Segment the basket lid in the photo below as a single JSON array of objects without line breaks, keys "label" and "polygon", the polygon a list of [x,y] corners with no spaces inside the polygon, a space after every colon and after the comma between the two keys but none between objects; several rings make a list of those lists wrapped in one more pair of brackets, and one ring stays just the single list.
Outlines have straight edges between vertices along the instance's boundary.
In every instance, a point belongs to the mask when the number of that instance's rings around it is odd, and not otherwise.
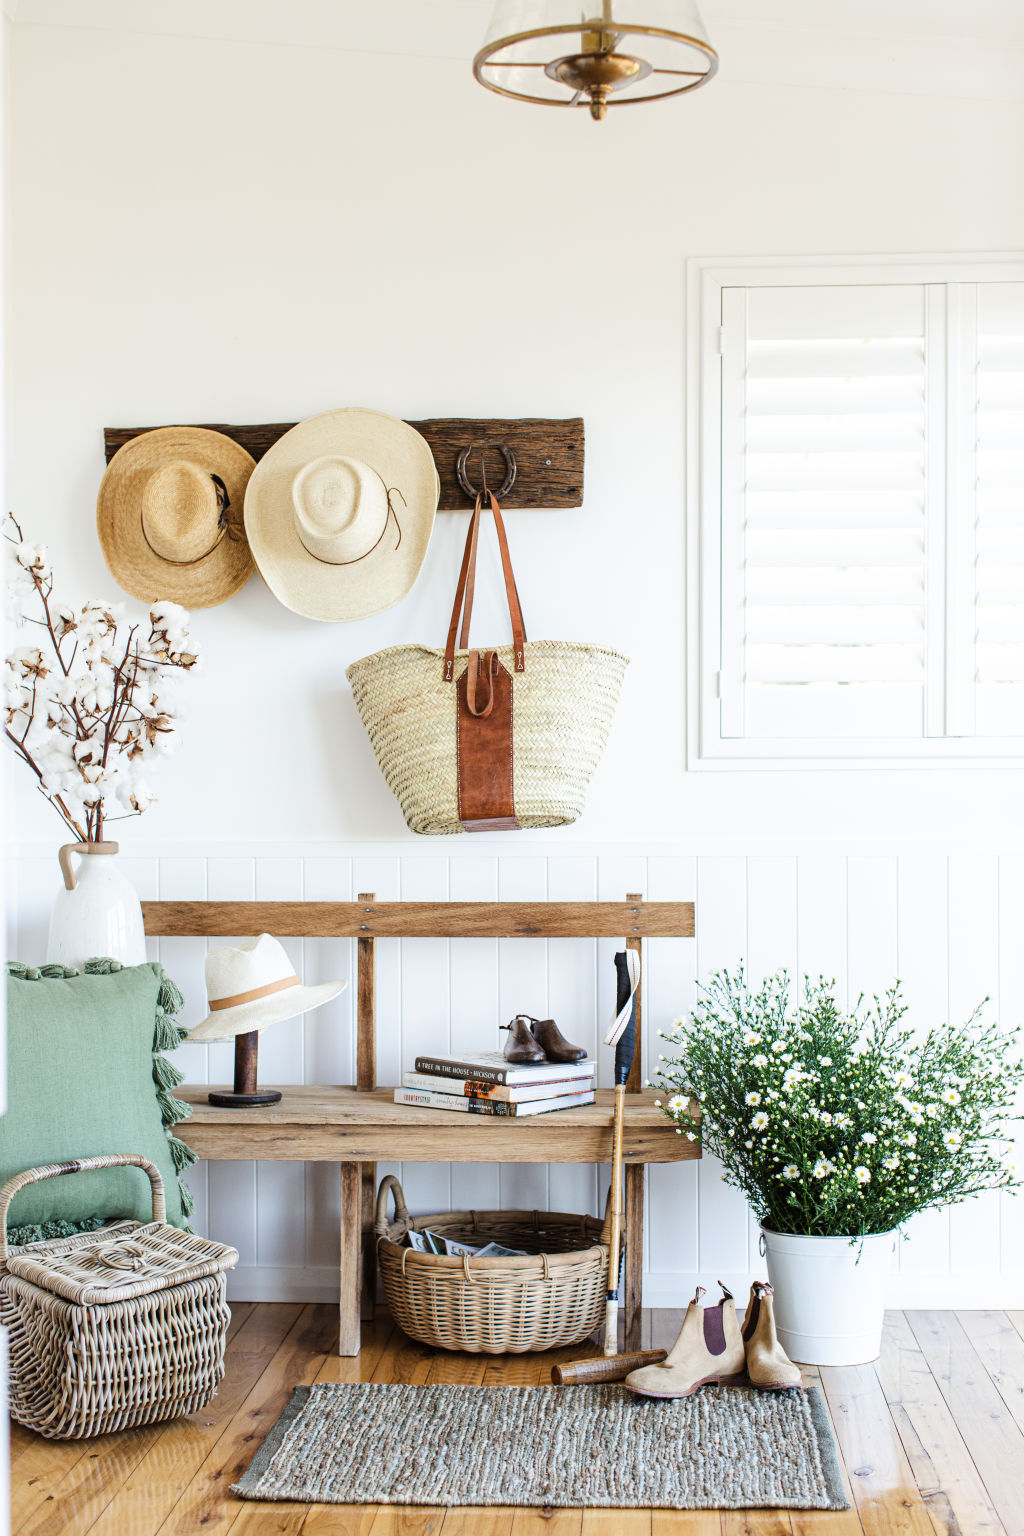
[{"label": "basket lid", "polygon": [[234,1267],[239,1256],[236,1250],[157,1221],[143,1225],[123,1225],[89,1234],[90,1240],[69,1249],[67,1245],[34,1244],[9,1254],[7,1272],[78,1305],[111,1303],[170,1288]]}]

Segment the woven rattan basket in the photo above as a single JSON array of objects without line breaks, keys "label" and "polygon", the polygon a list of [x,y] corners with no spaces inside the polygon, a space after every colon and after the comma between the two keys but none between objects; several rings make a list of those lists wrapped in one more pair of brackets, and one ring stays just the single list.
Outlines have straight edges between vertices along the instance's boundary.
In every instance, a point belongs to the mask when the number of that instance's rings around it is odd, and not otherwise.
[{"label": "woven rattan basket", "polygon": [[[575,1214],[516,1210],[452,1212],[411,1218],[398,1180],[389,1174],[382,1180],[377,1197],[375,1229],[385,1297],[396,1321],[408,1335],[430,1346],[475,1353],[510,1353],[541,1351],[582,1342],[604,1322],[608,1267],[608,1221]],[[530,1257],[501,1258],[451,1257],[422,1253],[401,1245],[408,1229],[427,1229],[466,1244],[482,1245],[489,1240],[528,1251]],[[387,1220],[387,1197],[394,1190],[395,1220]]]},{"label": "woven rattan basket", "polygon": [[[230,1316],[225,1299],[225,1270],[237,1263],[237,1251],[167,1225],[163,1180],[155,1165],[139,1155],[116,1155],[87,1158],[31,1170],[8,1181],[0,1191],[0,1320],[9,1331],[11,1412],[16,1421],[50,1439],[78,1439],[189,1414],[210,1402],[223,1375],[225,1335]],[[65,1174],[122,1165],[143,1167],[153,1188],[153,1222],[125,1221],[88,1234],[8,1248],[6,1233],[8,1208],[16,1192],[27,1184]]]}]

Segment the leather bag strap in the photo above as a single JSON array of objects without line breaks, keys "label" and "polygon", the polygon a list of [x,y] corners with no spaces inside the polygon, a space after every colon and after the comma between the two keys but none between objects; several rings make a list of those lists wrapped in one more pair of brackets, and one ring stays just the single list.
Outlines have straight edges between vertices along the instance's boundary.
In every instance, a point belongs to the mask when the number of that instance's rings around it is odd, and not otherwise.
[{"label": "leather bag strap", "polygon": [[[481,491],[477,496],[473,514],[470,521],[445,650],[444,681],[452,681],[457,634],[460,649],[467,649],[474,597],[477,548],[485,493]],[[519,673],[525,670],[524,650],[526,635],[521,606],[512,567],[504,525],[499,505],[493,494],[487,492],[499,545],[513,634],[514,670]],[[459,630],[460,617],[462,622],[461,634]]]}]

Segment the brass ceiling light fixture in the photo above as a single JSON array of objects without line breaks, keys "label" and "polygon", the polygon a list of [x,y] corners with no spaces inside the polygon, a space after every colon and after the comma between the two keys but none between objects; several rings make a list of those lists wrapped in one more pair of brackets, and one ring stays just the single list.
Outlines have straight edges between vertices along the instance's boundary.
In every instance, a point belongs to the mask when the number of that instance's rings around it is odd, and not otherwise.
[{"label": "brass ceiling light fixture", "polygon": [[485,42],[473,61],[473,74],[482,85],[502,95],[537,104],[572,108],[588,107],[593,120],[603,120],[609,107],[649,101],[694,90],[714,76],[719,63],[694,0],[590,0],[591,14],[577,9],[570,0],[497,0]]}]

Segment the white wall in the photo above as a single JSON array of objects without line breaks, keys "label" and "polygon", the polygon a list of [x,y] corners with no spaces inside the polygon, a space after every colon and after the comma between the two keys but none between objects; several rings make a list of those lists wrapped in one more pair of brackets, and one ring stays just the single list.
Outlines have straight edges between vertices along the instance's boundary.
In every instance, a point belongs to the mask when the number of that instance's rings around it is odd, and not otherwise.
[{"label": "white wall", "polygon": [[[687,1005],[695,972],[746,955],[755,970],[805,960],[804,933],[857,993],[903,968],[918,1008],[931,1017],[998,990],[1005,1018],[1024,1013],[1013,938],[1020,921],[1019,875],[998,875],[995,858],[1024,851],[1017,769],[687,773],[684,761],[684,262],[690,254],[1007,251],[1024,247],[1024,106],[1018,81],[994,62],[1017,59],[1020,39],[888,38],[850,31],[809,52],[803,34],[763,36],[733,12],[724,30],[740,63],[690,100],[611,115],[607,123],[500,102],[472,83],[464,58],[406,56],[365,35],[356,54],[307,26],[299,44],[275,40],[268,12],[244,39],[246,7],[90,6],[110,30],[66,24],[77,6],[22,3],[11,32],[11,327],[8,506],[52,548],[62,592],[73,598],[112,592],[92,523],[104,425],[295,419],[329,407],[356,403],[409,415],[584,415],[588,441],[584,508],[515,515],[509,532],[530,633],[603,639],[633,657],[615,729],[582,822],[563,832],[422,845],[405,830],[355,713],[343,672],[349,661],[399,639],[443,639],[465,518],[442,513],[419,585],[395,611],[353,625],[315,626],[280,608],[257,578],[231,604],[195,616],[207,667],[193,684],[184,748],[160,770],[160,804],[119,835],[164,895],[215,895],[205,862],[244,885],[334,880],[350,858],[386,859],[392,885],[453,889],[467,869],[488,888],[571,878],[618,897],[638,881],[634,860],[669,858],[687,895],[700,868],[698,947],[678,946],[656,1005],[665,1019]],[[667,1292],[699,1264],[743,1270],[747,1236],[707,1167],[683,1225],[650,1259]],[[22,776],[15,785],[12,820],[24,856],[22,952],[37,941],[46,892],[34,860],[61,829]],[[933,1230],[918,1269],[922,1297],[939,1300],[982,1248]],[[297,1170],[260,1170],[260,1210],[272,1233]],[[1001,1262],[1017,1285],[1021,1262],[987,1219],[981,1225],[992,1302]],[[331,1025],[308,1022],[307,1078],[340,1066]],[[389,1075],[403,1064],[412,982],[381,1044]],[[491,554],[476,634],[503,636]],[[319,1174],[309,1174],[307,1225],[317,1231],[311,1263],[331,1245],[313,1214],[328,1197]],[[453,2],[431,8],[455,36],[471,8]],[[1001,952],[993,925],[1006,878],[1012,889]],[[952,855],[948,909],[931,876]],[[229,1230],[213,1170],[210,1215]],[[492,1007],[509,1011],[507,964]],[[420,1202],[446,1198],[446,1174]],[[154,30],[131,31],[133,11]],[[568,1175],[551,1172],[552,1199]],[[308,22],[320,7],[289,8]]]}]

